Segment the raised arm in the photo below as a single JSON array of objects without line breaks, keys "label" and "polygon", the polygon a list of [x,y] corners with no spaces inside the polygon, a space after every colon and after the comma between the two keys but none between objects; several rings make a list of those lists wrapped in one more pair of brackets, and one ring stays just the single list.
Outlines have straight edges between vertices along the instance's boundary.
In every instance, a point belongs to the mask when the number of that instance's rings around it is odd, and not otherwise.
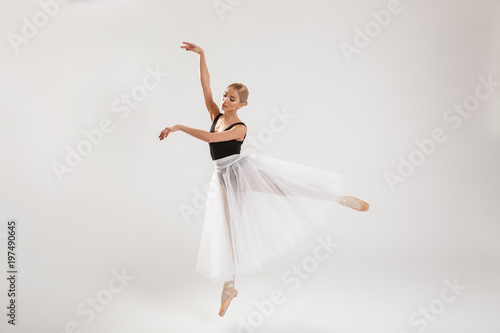
[{"label": "raised arm", "polygon": [[213,98],[210,85],[210,78],[207,66],[204,52],[202,48],[192,43],[182,42],[187,45],[180,46],[187,51],[192,51],[200,55],[200,76],[203,93],[206,107],[210,115],[211,123],[215,118],[220,112],[218,105],[213,101]]}]

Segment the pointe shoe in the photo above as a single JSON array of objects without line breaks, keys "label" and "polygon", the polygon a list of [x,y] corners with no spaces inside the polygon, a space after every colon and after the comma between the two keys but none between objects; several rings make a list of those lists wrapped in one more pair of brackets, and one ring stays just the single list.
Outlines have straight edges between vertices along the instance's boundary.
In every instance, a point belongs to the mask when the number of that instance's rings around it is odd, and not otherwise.
[{"label": "pointe shoe", "polygon": [[225,314],[227,309],[233,298],[237,296],[238,293],[236,289],[235,289],[231,292],[225,292],[228,293],[228,297],[225,300],[221,305],[219,312],[219,316],[221,317]]},{"label": "pointe shoe", "polygon": [[343,196],[339,202],[341,204],[358,211],[367,211],[369,208],[369,204],[362,200],[351,196]]}]

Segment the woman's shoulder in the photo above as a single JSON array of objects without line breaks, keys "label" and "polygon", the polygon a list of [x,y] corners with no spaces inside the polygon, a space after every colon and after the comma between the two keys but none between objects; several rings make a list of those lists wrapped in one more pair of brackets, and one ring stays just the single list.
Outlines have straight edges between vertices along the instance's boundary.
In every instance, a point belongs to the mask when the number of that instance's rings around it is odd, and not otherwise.
[{"label": "woman's shoulder", "polygon": [[233,125],[241,124],[245,126],[246,126],[246,124],[240,120],[238,120],[238,121],[232,124]]},{"label": "woman's shoulder", "polygon": [[220,113],[214,116],[213,114],[211,115],[212,119],[212,122],[214,122],[223,114],[219,112]]}]

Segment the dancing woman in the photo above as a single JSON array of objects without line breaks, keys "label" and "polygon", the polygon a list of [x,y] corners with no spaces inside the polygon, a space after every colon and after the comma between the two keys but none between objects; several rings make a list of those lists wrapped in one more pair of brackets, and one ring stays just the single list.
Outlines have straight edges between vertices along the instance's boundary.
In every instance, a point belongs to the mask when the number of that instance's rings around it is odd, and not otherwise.
[{"label": "dancing woman", "polygon": [[171,132],[182,131],[196,138],[209,143],[210,153],[216,167],[211,179],[196,269],[196,273],[202,273],[213,282],[224,282],[223,286],[219,316],[223,316],[232,300],[238,293],[234,286],[235,275],[252,274],[263,269],[264,264],[284,254],[301,242],[312,228],[321,226],[332,217],[339,204],[360,211],[367,211],[369,206],[365,201],[343,194],[344,180],[342,175],[258,154],[246,155],[240,153],[247,130],[246,125],[239,119],[237,111],[248,104],[249,91],[242,83],[233,83],[226,88],[221,99],[222,114],[213,99],[210,84],[210,79],[203,49],[192,43],[185,42],[180,48],[200,54],[200,71],[203,94],[212,125],[209,132],[179,124],[166,127],[159,135],[160,140],[165,139]]}]

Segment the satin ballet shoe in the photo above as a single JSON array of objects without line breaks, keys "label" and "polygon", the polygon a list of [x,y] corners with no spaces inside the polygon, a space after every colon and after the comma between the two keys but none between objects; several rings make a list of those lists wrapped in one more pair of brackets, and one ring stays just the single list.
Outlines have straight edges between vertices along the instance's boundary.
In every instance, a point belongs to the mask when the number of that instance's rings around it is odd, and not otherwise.
[{"label": "satin ballet shoe", "polygon": [[351,196],[344,196],[339,199],[339,203],[343,205],[358,211],[367,211],[369,208],[369,204],[362,200]]},{"label": "satin ballet shoe", "polygon": [[227,309],[233,298],[237,296],[238,293],[236,289],[235,289],[230,292],[228,291],[224,292],[229,295],[221,305],[219,312],[219,316],[221,317],[225,314]]}]

